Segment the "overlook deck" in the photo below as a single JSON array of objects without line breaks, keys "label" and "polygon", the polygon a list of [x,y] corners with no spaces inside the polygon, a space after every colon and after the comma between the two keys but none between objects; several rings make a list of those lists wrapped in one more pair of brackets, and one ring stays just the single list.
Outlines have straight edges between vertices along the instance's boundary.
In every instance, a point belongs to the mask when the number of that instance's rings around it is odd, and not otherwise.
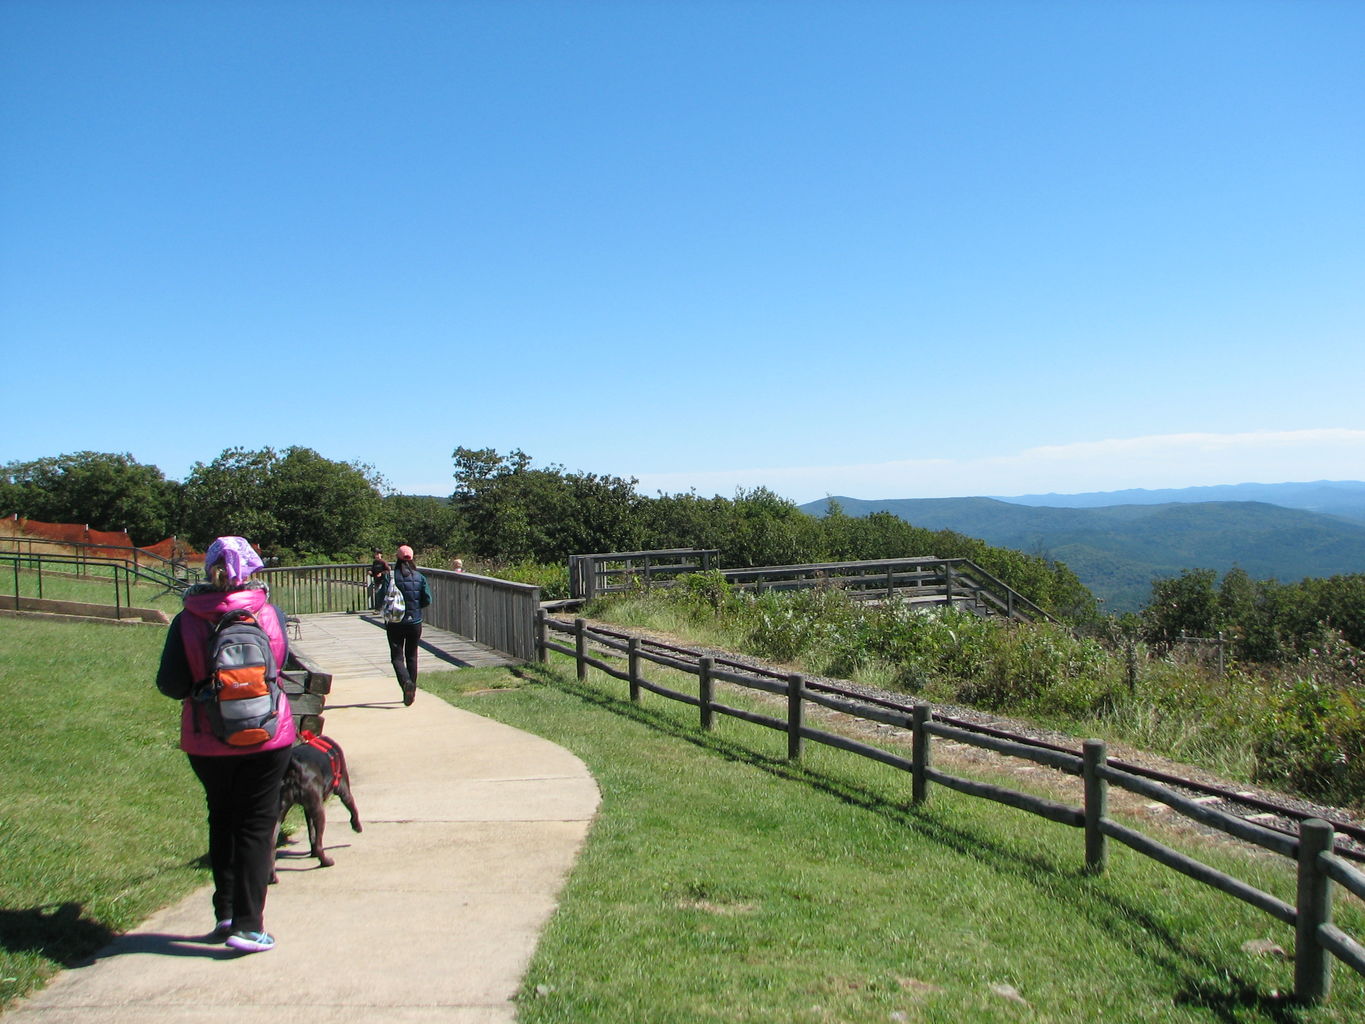
[{"label": "overlook deck", "polygon": [[[309,660],[327,667],[335,678],[392,674],[386,638],[382,622],[374,616],[343,612],[298,615],[297,633],[291,628],[290,646]],[[460,668],[508,665],[518,663],[499,651],[446,630],[424,623],[420,667],[422,673]]]}]

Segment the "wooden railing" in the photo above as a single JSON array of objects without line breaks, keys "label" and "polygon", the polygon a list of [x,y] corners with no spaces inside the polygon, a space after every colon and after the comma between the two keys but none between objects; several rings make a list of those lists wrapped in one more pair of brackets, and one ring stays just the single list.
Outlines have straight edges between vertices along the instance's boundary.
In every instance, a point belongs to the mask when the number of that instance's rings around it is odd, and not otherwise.
[{"label": "wooden railing", "polygon": [[[1052,616],[970,559],[929,557],[850,561],[723,569],[718,571],[736,588],[758,591],[836,587],[861,600],[883,600],[893,596],[914,603],[951,605],[1025,621],[1056,621]],[[574,599],[590,600],[604,594],[671,586],[681,574],[711,569],[720,554],[716,549],[668,549],[651,551],[602,553],[569,557],[571,594]]]},{"label": "wooden railing", "polygon": [[718,553],[715,549],[680,548],[645,551],[570,555],[569,561],[570,593],[572,598],[590,600],[607,593],[627,591],[637,586],[647,589],[657,585],[667,585],[683,573],[708,570],[715,566]]},{"label": "wooden railing", "polygon": [[369,563],[341,563],[304,566],[265,567],[255,575],[269,586],[273,603],[288,615],[334,612],[360,612],[369,609]]},{"label": "wooden railing", "polygon": [[[581,681],[590,667],[627,683],[631,701],[639,701],[644,690],[698,709],[700,728],[710,731],[718,714],[786,733],[789,759],[800,760],[805,741],[818,742],[907,772],[911,777],[913,803],[925,803],[934,784],[1009,806],[1083,831],[1085,868],[1093,873],[1106,870],[1110,838],[1180,873],[1248,903],[1296,930],[1295,997],[1307,1003],[1321,1002],[1330,992],[1332,957],[1365,976],[1365,946],[1332,923],[1333,885],[1365,900],[1365,875],[1333,852],[1335,830],[1318,818],[1304,822],[1297,839],[1198,803],[1161,784],[1128,773],[1108,763],[1104,741],[1086,740],[1080,754],[1041,748],[983,734],[935,721],[929,704],[917,703],[909,714],[807,689],[803,675],[791,674],[785,681],[718,667],[712,658],[699,656],[695,663],[643,648],[638,639],[607,630],[589,629],[581,618],[568,625],[541,613],[537,621],[537,657],[543,662],[551,651],[573,657]],[[1297,896],[1294,905],[1201,862],[1109,817],[1108,788],[1112,785],[1160,802],[1190,819],[1297,863]],[[1073,806],[1005,787],[943,772],[933,766],[933,741],[936,737],[1023,759],[1082,779],[1082,805]],[[809,725],[804,716],[809,704],[911,732],[910,757]],[[776,696],[785,702],[786,714],[780,717],[730,705],[717,697],[718,682]],[[647,662],[697,677],[695,696],[648,679],[642,669]],[[572,646],[550,638],[563,633],[572,637]]]},{"label": "wooden railing", "polygon": [[910,602],[953,605],[1027,621],[1053,620],[1051,615],[968,558],[922,558],[852,561],[720,570],[727,580],[738,587],[761,591],[836,587],[861,600],[883,600],[893,596]]},{"label": "wooden railing", "polygon": [[[432,603],[423,618],[436,627],[446,629],[524,661],[535,659],[535,622],[540,603],[540,588],[474,574],[422,567],[432,593]],[[288,616],[332,612],[364,613],[372,610],[368,562],[303,566],[265,567],[255,575],[270,588],[270,600]],[[33,583],[22,588],[43,597],[43,574],[88,575],[92,566],[110,580],[115,617],[123,617],[131,602],[131,581],[147,578],[171,587],[175,582],[148,568],[136,569],[122,560],[28,552],[20,554],[0,554],[0,571],[11,580],[15,607],[21,601],[21,578],[27,585],[32,571]],[[0,580],[0,593],[6,584]]]},{"label": "wooden railing", "polygon": [[422,568],[432,594],[432,603],[424,613],[425,621],[500,651],[517,660],[532,661],[536,656],[536,617],[540,608],[540,591],[538,587],[469,573],[438,569]]}]

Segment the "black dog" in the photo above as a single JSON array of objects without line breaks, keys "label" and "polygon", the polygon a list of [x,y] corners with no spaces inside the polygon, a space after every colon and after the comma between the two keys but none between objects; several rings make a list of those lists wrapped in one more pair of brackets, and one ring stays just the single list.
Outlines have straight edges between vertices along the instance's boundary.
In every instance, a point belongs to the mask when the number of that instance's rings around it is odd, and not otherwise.
[{"label": "black dog", "polygon": [[[282,783],[279,822],[281,829],[288,811],[296,804],[303,807],[307,823],[311,855],[317,857],[320,867],[331,867],[335,861],[325,853],[322,842],[326,819],[324,805],[328,796],[335,792],[349,811],[351,827],[357,834],[363,830],[351,791],[349,777],[344,755],[334,740],[306,733],[291,752],[291,758]],[[278,881],[273,871],[271,882]]]}]

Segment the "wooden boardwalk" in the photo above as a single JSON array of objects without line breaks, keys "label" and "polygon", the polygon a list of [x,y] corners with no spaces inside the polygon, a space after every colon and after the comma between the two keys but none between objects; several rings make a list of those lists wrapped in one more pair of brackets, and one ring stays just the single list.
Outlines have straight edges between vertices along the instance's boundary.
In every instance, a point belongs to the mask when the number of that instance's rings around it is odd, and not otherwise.
[{"label": "wooden boardwalk", "polygon": [[[380,675],[387,677],[392,674],[386,635],[381,621],[376,616],[342,612],[299,615],[297,626],[290,626],[290,646],[336,678]],[[501,652],[445,630],[424,624],[421,642],[420,673],[471,667],[505,666],[519,663]]]}]

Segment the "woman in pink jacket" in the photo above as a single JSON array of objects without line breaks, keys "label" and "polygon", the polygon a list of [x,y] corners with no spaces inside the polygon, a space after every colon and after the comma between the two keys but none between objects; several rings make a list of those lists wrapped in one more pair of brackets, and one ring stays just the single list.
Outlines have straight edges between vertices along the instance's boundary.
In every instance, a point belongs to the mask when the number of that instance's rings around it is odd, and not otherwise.
[{"label": "woman in pink jacket", "polygon": [[270,602],[267,586],[250,578],[264,564],[254,548],[242,537],[220,537],[211,544],[205,557],[205,582],[187,589],[183,609],[171,623],[156,680],[159,691],[183,702],[180,746],[205,790],[209,828],[209,852],[214,882],[215,938],[242,952],[267,951],[276,943],[262,925],[267,888],[273,867],[281,785],[296,735],[287,697],[281,692],[273,736],[252,746],[234,746],[216,737],[210,727],[206,706],[190,697],[197,683],[207,680],[211,672],[209,643],[217,623],[225,615],[236,610],[250,613],[268,636],[277,667],[283,667],[288,651],[282,616]]}]

